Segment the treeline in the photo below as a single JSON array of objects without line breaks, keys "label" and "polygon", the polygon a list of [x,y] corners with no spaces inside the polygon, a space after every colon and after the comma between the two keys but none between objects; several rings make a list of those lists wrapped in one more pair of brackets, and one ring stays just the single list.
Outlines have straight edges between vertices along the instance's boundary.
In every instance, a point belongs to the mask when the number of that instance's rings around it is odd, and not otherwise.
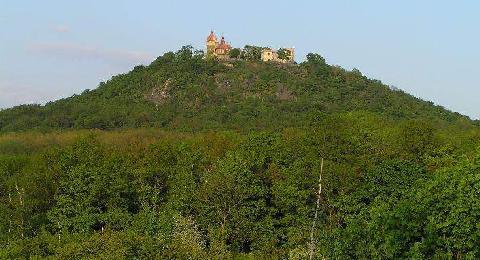
[{"label": "treeline", "polygon": [[[255,46],[251,45],[247,45],[243,47],[245,48],[233,48],[229,51],[228,55],[230,59],[236,60],[253,61],[257,61],[257,62],[261,61],[262,51],[265,49],[270,49],[266,47]],[[289,49],[283,48],[281,48],[277,50],[278,58],[282,60],[287,61],[291,59],[292,55],[293,55]]]},{"label": "treeline", "polygon": [[178,259],[306,259],[309,253],[311,227],[314,213],[321,162],[324,158],[321,199],[317,227],[314,232],[316,258],[479,258],[479,187],[480,153],[475,149],[479,146],[480,132],[477,128],[441,127],[424,120],[389,120],[371,113],[356,112],[337,115],[317,115],[303,128],[287,128],[281,131],[252,131],[245,133],[222,131],[192,134],[148,129],[121,131],[86,131],[10,134],[0,136],[0,259],[35,258]]},{"label": "treeline", "polygon": [[202,52],[185,47],[175,53],[169,52],[159,57],[148,66],[138,66],[128,73],[115,76],[107,82],[102,82],[95,90],[86,90],[79,95],[42,105],[24,105],[0,111],[0,132],[9,132],[31,130],[47,131],[65,129],[119,129],[143,127],[157,127],[189,131],[208,130],[251,130],[255,129],[276,130],[286,127],[303,126],[318,113],[341,113],[351,111],[369,111],[395,120],[408,119],[423,119],[446,123],[473,124],[467,117],[449,111],[430,102],[423,101],[398,90],[393,90],[379,81],[366,78],[358,70],[348,71],[339,67],[328,65],[319,54],[308,54],[305,62],[295,66],[257,62],[255,58],[259,52],[257,47],[247,46],[243,52],[246,57],[253,55],[251,59],[232,61],[230,67],[217,61],[205,59]]}]

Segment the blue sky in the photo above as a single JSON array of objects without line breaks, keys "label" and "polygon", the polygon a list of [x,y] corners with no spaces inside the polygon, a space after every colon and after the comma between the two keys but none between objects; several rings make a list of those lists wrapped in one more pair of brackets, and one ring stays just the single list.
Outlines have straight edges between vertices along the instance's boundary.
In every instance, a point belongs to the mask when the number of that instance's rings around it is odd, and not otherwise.
[{"label": "blue sky", "polygon": [[166,51],[176,50],[187,43],[201,49],[211,28],[225,36],[232,45],[240,47],[249,44],[275,47],[296,46],[297,61],[302,61],[308,52],[316,52],[325,57],[328,62],[348,69],[357,68],[366,75],[402,89],[409,93],[474,118],[480,118],[480,14],[480,1],[443,1],[419,0],[389,1],[384,0],[342,1],[160,1],[84,0],[80,1],[48,0],[25,0],[21,1],[1,1],[0,6],[0,108],[25,103],[42,103],[91,89],[116,74],[126,72],[137,64],[147,64]]}]

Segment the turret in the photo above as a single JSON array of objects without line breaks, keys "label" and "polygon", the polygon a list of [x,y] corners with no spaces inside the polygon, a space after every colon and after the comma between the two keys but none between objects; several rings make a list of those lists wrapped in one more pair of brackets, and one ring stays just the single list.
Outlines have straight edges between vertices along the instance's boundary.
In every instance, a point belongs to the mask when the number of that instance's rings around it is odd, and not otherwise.
[{"label": "turret", "polygon": [[212,57],[214,56],[214,52],[217,45],[217,38],[215,34],[212,30],[207,38],[206,43],[207,52],[206,53],[207,57]]}]

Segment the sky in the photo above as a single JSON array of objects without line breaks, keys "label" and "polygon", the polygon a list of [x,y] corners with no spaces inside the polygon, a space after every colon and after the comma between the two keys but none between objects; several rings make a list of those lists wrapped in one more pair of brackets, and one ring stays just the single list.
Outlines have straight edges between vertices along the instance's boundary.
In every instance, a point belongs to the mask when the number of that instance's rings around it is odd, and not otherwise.
[{"label": "sky", "polygon": [[322,55],[329,63],[349,69],[357,68],[365,75],[401,89],[413,95],[476,119],[480,116],[480,1],[387,0],[285,1],[224,1],[167,1],[79,0],[75,1],[53,0],[28,0],[16,1],[0,0],[0,109],[26,103],[43,103],[79,93],[86,89],[92,89],[116,74],[129,72],[135,65],[149,63],[167,51],[175,51],[188,44],[201,50],[211,29],[223,36],[234,46],[239,47],[249,44],[276,48],[295,46],[297,62],[303,61],[307,53],[313,52]]}]

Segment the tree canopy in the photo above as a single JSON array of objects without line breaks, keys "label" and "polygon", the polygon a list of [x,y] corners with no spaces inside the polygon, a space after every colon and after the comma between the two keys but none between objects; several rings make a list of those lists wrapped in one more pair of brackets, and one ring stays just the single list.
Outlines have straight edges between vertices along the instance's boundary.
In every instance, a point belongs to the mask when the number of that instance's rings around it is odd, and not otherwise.
[{"label": "tree canopy", "polygon": [[260,62],[261,47],[246,45],[240,55],[244,58],[230,62],[230,66],[226,66],[225,62],[204,59],[203,51],[194,50],[191,46],[185,46],[175,52],[168,52],[159,57],[148,66],[137,66],[129,72],[112,77],[109,81],[100,83],[97,88],[85,91],[81,94],[42,105],[23,105],[0,111],[0,132],[22,131],[35,129],[43,131],[66,129],[115,129],[145,127],[159,127],[169,129],[200,130],[211,129],[279,129],[286,127],[308,125],[308,116],[317,113],[326,113],[331,114],[355,111],[367,111],[397,120],[426,119],[436,122],[467,124],[474,124],[468,118],[412,96],[401,91],[396,91],[376,80],[368,79],[357,70],[349,71],[339,67],[328,65],[319,54],[308,54],[306,61],[298,65],[288,64],[283,65]]},{"label": "tree canopy", "polygon": [[[224,62],[205,59],[203,53],[187,46],[175,52],[165,53],[147,66],[137,66],[127,73],[116,76],[92,90],[44,105],[24,105],[0,111],[0,259],[76,259],[306,259],[311,254],[316,259],[396,259],[401,258],[475,259],[480,257],[480,205],[478,201],[480,168],[480,130],[477,122],[365,77],[357,70],[349,71],[329,64],[319,54],[308,54],[306,61],[296,65],[239,60]],[[322,189],[318,194],[319,178]]]}]

